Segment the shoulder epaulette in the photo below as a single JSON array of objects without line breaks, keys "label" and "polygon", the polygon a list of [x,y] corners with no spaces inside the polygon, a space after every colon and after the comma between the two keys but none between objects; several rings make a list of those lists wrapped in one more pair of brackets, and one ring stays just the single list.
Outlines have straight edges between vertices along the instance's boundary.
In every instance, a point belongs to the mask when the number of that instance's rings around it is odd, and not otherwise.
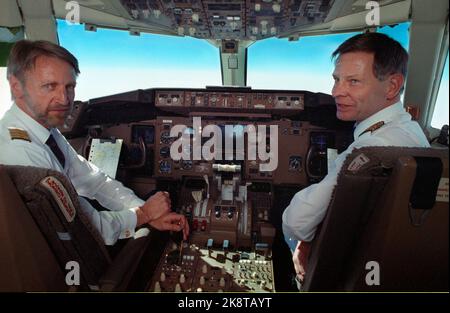
[{"label": "shoulder epaulette", "polygon": [[368,128],[359,135],[359,137],[368,132],[372,132],[379,129],[380,128],[385,125],[385,122],[383,121],[379,121],[381,122],[378,122]]},{"label": "shoulder epaulette", "polygon": [[9,132],[10,134],[11,140],[24,140],[30,142],[31,142],[31,140],[29,136],[27,131],[23,129],[19,128],[12,127],[8,127]]}]

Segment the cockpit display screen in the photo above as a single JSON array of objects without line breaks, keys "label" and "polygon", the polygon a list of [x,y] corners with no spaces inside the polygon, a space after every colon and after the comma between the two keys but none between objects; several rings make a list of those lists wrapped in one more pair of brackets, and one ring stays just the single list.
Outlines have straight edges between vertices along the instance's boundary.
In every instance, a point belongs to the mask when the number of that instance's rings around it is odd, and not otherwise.
[{"label": "cockpit display screen", "polygon": [[139,139],[140,137],[144,140],[145,144],[154,144],[154,140],[155,134],[154,126],[150,125],[133,125],[132,128],[132,143],[139,143]]}]

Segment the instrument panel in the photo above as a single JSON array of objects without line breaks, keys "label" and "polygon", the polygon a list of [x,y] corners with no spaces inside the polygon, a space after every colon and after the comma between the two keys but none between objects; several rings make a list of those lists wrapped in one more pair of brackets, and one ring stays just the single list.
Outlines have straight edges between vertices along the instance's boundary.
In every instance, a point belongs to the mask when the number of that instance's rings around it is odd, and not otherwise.
[{"label": "instrument panel", "polygon": [[87,152],[90,138],[122,138],[123,142],[117,174],[118,179],[144,199],[153,190],[168,190],[173,197],[174,210],[186,216],[191,230],[188,241],[175,244],[169,243],[156,266],[156,270],[146,290],[154,292],[199,292],[242,291],[275,292],[275,277],[272,250],[277,244],[276,233],[282,231],[276,227],[281,208],[274,209],[277,192],[288,189],[298,190],[321,180],[327,173],[329,147],[342,152],[350,143],[352,125],[342,128],[327,127],[336,123],[334,100],[331,96],[303,91],[255,90],[243,88],[210,87],[203,89],[156,89],[140,90],[95,99],[77,105],[76,115],[62,132],[74,136],[85,133],[87,138],[77,151]]},{"label": "instrument panel", "polygon": [[231,40],[256,40],[280,35],[297,27],[323,22],[331,9],[332,1],[326,0],[315,0],[303,1],[299,0],[285,1],[278,0],[274,1],[258,0],[245,1],[227,0],[209,0],[205,1],[197,0],[168,0],[160,1],[138,0],[121,0],[120,2],[131,18],[141,23],[157,24],[171,29],[180,36],[185,35],[203,39],[209,38]]},{"label": "instrument panel", "polygon": [[[223,138],[227,136],[223,130],[227,126],[240,130],[233,137],[233,148],[231,155],[219,154],[217,159],[209,160],[202,157],[195,159],[192,154],[194,148],[203,149],[202,144],[212,137],[207,136],[203,137],[200,131],[196,137],[192,136],[194,129],[193,118],[171,117],[157,117],[155,134],[156,138],[155,148],[158,153],[155,157],[155,176],[179,179],[185,176],[195,176],[212,175],[214,163],[229,163],[242,165],[244,177],[248,180],[268,180],[278,183],[292,183],[307,184],[306,162],[311,132],[321,130],[307,122],[295,122],[287,120],[268,122],[234,121],[219,119],[212,120],[203,118],[197,127],[197,131],[205,128],[209,125],[214,125],[221,129]],[[184,148],[190,158],[177,160],[170,157],[171,146],[184,135],[180,133],[173,137],[170,136],[170,130],[177,125],[186,127],[184,133],[190,133],[190,138]],[[249,146],[248,133],[243,131],[251,127],[266,129],[262,137],[257,133],[258,140],[256,150],[256,157],[252,158],[249,155]],[[260,153],[272,151],[273,159],[262,160]],[[262,164],[274,163],[273,170],[262,170]],[[239,142],[243,150],[237,149]],[[278,144],[271,141],[273,137]],[[271,137],[271,126],[273,136]]]},{"label": "instrument panel", "polygon": [[[327,173],[327,148],[335,148],[342,152],[350,142],[345,138],[352,126],[342,129],[328,129],[322,125],[318,125],[315,121],[331,114],[330,120],[336,120],[334,110],[334,101],[331,96],[303,91],[255,90],[246,88],[208,87],[204,89],[156,89],[140,90],[96,99],[87,103],[79,103],[78,107],[83,108],[72,122],[80,131],[82,123],[88,129],[94,128],[97,136],[123,138],[125,146],[121,159],[120,165],[125,169],[145,163],[145,170],[139,175],[156,179],[169,179],[176,180],[191,176],[198,177],[213,176],[213,164],[235,164],[241,166],[242,179],[249,181],[268,181],[275,184],[293,184],[305,186],[322,178]],[[219,131],[217,141],[222,141],[222,150],[214,144],[214,158],[204,158],[204,147],[211,138],[211,127]],[[249,133],[253,129],[257,147],[250,150]],[[179,152],[185,155],[181,158],[173,158],[171,149],[177,147]],[[71,134],[76,132],[66,127],[61,132]],[[225,145],[227,141],[232,143],[231,149],[226,150]],[[178,146],[181,137],[185,138],[183,147]],[[226,129],[232,127],[233,134],[227,134]],[[174,127],[184,127],[173,134]],[[99,134],[97,125],[104,125]],[[321,108],[332,108],[326,112]],[[142,121],[139,116],[146,117]],[[118,123],[122,119],[125,123]],[[105,114],[107,108],[109,113]]]},{"label": "instrument panel", "polygon": [[147,287],[147,291],[154,292],[234,292],[275,292],[275,283],[273,267],[273,263],[270,255],[263,255],[254,252],[250,253],[242,251],[231,251],[212,249],[202,249],[194,244],[181,243],[178,245],[174,243],[170,242],[166,247],[152,279]]},{"label": "instrument panel", "polygon": [[171,91],[157,91],[155,98],[157,107],[175,107],[216,108],[232,108],[245,109],[268,110],[272,109],[291,110],[304,110],[304,106],[305,102],[303,93],[295,93],[291,94],[281,93],[270,93],[264,92],[250,93],[228,92],[202,91]]}]

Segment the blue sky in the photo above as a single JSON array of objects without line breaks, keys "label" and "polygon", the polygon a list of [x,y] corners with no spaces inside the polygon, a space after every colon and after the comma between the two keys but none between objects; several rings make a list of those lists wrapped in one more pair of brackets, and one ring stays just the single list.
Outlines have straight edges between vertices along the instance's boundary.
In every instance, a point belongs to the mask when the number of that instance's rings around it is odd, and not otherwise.
[{"label": "blue sky", "polygon": [[204,40],[187,37],[166,36],[143,33],[139,36],[132,36],[126,31],[111,30],[98,28],[97,32],[84,31],[84,25],[69,25],[63,20],[58,20],[58,32],[61,45],[71,51],[79,60],[81,68],[92,66],[103,66],[108,67],[117,63],[133,68],[140,68],[144,67],[162,69],[182,67],[186,69],[207,68],[214,66],[219,66],[219,50]]}]

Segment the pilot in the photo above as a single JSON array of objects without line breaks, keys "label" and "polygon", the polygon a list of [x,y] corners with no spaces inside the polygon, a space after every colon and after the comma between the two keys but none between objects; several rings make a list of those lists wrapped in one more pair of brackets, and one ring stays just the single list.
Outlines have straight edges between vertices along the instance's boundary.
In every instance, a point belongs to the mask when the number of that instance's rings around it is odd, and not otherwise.
[{"label": "pilot", "polygon": [[344,161],[354,148],[369,146],[429,147],[428,140],[417,122],[411,120],[411,116],[405,110],[400,99],[404,86],[407,68],[408,54],[399,43],[388,36],[380,33],[365,33],[356,35],[343,43],[331,54],[335,61],[335,68],[333,73],[334,83],[332,94],[335,100],[337,111],[337,118],[344,121],[356,121],[353,136],[355,141],[335,159],[334,168],[329,168],[328,174],[321,182],[312,185],[296,193],[289,205],[285,210],[282,218],[284,235],[288,244],[293,251],[293,261],[298,280],[303,281],[310,248],[310,243],[314,238],[318,225],[323,221],[334,188],[337,182],[337,176]]},{"label": "pilot", "polygon": [[[77,75],[80,73],[77,59],[67,50],[50,42],[22,40],[16,43],[11,50],[7,67],[7,76],[12,94],[13,104],[0,121],[0,164],[31,166],[53,169],[62,173],[68,177],[78,193],[82,209],[102,236],[106,245],[113,245],[120,239],[133,237],[136,227],[148,224],[159,230],[183,231],[185,239],[189,231],[188,224],[184,216],[171,212],[169,193],[159,192],[144,201],[137,197],[132,191],[108,176],[76,152],[56,127],[62,126],[73,107]],[[107,211],[97,211],[84,197],[97,200]]]}]

